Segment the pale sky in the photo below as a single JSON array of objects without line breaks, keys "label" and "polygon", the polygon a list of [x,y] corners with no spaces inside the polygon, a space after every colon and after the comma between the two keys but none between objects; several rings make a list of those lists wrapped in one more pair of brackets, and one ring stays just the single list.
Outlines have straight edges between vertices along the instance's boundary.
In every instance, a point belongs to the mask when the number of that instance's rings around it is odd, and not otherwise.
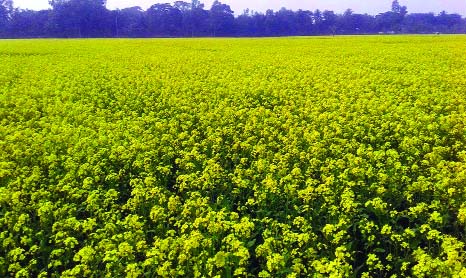
[{"label": "pale sky", "polygon": [[[274,0],[224,0],[220,2],[230,5],[237,15],[241,14],[244,9],[248,8],[251,10],[263,12],[267,9],[272,9],[277,10],[283,7],[295,10],[299,9],[312,10],[318,9],[323,10],[331,10],[340,13],[349,8],[358,13],[363,13],[376,14],[390,10],[392,0],[286,0],[282,1]],[[409,13],[426,12],[431,12],[438,13],[444,10],[450,13],[458,13],[466,16],[466,0],[399,0],[400,4],[407,5]],[[156,3],[172,3],[175,1],[167,0],[107,0],[107,8],[111,9],[135,6],[139,6],[145,9]],[[37,10],[49,8],[48,0],[14,0],[14,5],[20,8]],[[210,8],[213,0],[200,1],[205,4],[206,8]],[[191,0],[185,0],[187,3]]]}]

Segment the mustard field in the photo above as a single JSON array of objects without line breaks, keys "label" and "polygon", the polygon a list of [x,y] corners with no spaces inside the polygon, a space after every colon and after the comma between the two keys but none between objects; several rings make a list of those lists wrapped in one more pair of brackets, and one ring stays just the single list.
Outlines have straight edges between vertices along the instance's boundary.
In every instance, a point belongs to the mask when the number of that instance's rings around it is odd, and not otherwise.
[{"label": "mustard field", "polygon": [[379,36],[246,39],[190,39],[0,40],[0,277],[262,277],[466,277],[466,36]]}]

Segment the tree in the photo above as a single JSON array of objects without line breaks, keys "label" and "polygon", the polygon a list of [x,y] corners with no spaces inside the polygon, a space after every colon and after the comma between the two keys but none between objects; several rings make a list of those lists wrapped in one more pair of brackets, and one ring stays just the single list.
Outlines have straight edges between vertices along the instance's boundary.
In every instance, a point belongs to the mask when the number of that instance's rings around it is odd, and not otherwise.
[{"label": "tree", "polygon": [[204,9],[204,5],[198,0],[192,0],[190,7],[190,9],[183,14],[184,23],[191,36],[199,36],[208,35],[209,23],[208,24],[209,17],[209,13]]},{"label": "tree", "polygon": [[332,11],[329,11],[327,10],[323,12],[323,21],[321,27],[321,32],[323,32],[325,34],[332,34],[334,35],[336,33],[337,19],[338,18],[336,14]]},{"label": "tree", "polygon": [[442,11],[436,18],[435,24],[436,26],[436,32],[447,33],[464,33],[466,29],[466,25],[463,20],[460,14],[448,14],[444,11]]},{"label": "tree", "polygon": [[299,10],[295,13],[295,16],[296,20],[295,20],[297,35],[308,35],[312,34],[313,28],[312,17],[313,15],[311,11]]},{"label": "tree", "polygon": [[401,5],[400,5],[398,0],[394,0],[392,3],[391,7],[391,11],[395,13],[400,13],[401,11]]},{"label": "tree", "polygon": [[4,29],[4,32],[12,15],[13,11],[13,4],[12,0],[0,0],[0,35]]},{"label": "tree", "polygon": [[404,32],[407,33],[431,33],[435,32],[435,23],[436,19],[434,14],[432,13],[413,13],[415,14],[410,14],[405,18],[404,25]]},{"label": "tree", "polygon": [[50,10],[32,11],[34,10],[16,10],[13,14],[10,21],[10,25],[9,29],[11,33],[11,37],[24,38],[22,37],[32,38],[41,37],[45,37],[49,36],[50,32],[50,27],[49,29],[51,12]]},{"label": "tree", "polygon": [[[338,23],[338,34],[353,34],[374,33],[375,31],[375,21],[374,17],[367,14],[358,14],[354,13],[351,9],[347,9],[344,14],[339,16]],[[388,30],[391,27],[387,27]]]},{"label": "tree", "polygon": [[65,36],[90,37],[105,36],[107,30],[105,30],[108,25],[106,21],[109,17],[107,12],[105,0],[52,0],[48,2],[53,8],[53,21],[58,35]]},{"label": "tree", "polygon": [[318,9],[316,9],[313,13],[313,21],[315,28],[315,34],[320,34],[322,33],[323,25],[322,27],[323,19],[322,12]]},{"label": "tree", "polygon": [[392,3],[392,14],[393,12],[392,20],[393,18],[392,26],[392,30],[400,32],[401,30],[402,23],[407,13],[407,7],[405,6],[401,6],[398,1],[399,0],[394,0]]},{"label": "tree", "polygon": [[393,12],[400,15],[402,17],[406,16],[407,12],[407,7],[405,6],[401,6],[397,0],[394,0],[392,4],[392,12]]},{"label": "tree", "polygon": [[294,12],[291,10],[285,8],[281,8],[278,12],[275,13],[275,18],[276,28],[275,28],[278,35],[297,35],[297,22],[296,24],[297,19]]},{"label": "tree", "polygon": [[146,26],[144,11],[138,6],[127,8],[120,10],[114,11],[114,17],[118,20],[114,21],[117,23],[115,33],[122,37],[145,37],[147,34],[147,24]]},{"label": "tree", "polygon": [[174,7],[178,9],[183,13],[184,13],[188,12],[191,8],[191,4],[183,1],[175,1],[174,3]]},{"label": "tree", "polygon": [[404,17],[407,13],[407,8],[406,6],[402,6],[400,5],[398,0],[394,0],[392,3],[391,10],[392,12],[403,16]]},{"label": "tree", "polygon": [[155,4],[150,7],[146,12],[147,16],[147,22],[150,35],[154,36],[173,36],[180,35],[182,28],[182,12],[177,8],[165,3],[166,4]]},{"label": "tree", "polygon": [[240,36],[252,36],[254,33],[254,28],[253,26],[254,22],[253,18],[253,14],[250,13],[249,9],[245,9],[242,14],[238,16],[235,20],[235,26],[236,34]]},{"label": "tree", "polygon": [[339,17],[337,25],[338,32],[344,34],[348,34],[355,33],[357,27],[356,27],[354,14],[353,10],[349,9],[347,9],[342,16]]},{"label": "tree", "polygon": [[347,34],[365,34],[382,32],[411,33],[466,33],[466,20],[461,15],[442,12],[437,15],[430,13],[408,14],[406,6],[401,6],[398,0],[392,1],[390,10],[376,16],[355,13],[349,8],[342,15],[331,11],[314,10],[314,12],[302,10],[294,11],[284,8],[277,11],[269,9],[264,14],[247,10],[236,18],[229,5],[223,4],[218,0],[214,1],[210,9],[206,10],[200,0],[182,1],[175,1],[173,5],[165,3],[155,4],[145,11],[139,7],[134,7],[112,11],[106,10],[106,0],[49,0],[52,9],[37,11],[14,9],[12,0],[0,0],[0,37],[144,37],[151,36],[155,37],[222,36],[273,36]]},{"label": "tree", "polygon": [[397,0],[393,0],[391,7],[391,11],[380,14],[376,17],[377,27],[380,31],[389,32],[402,32],[403,22],[407,13],[407,6],[401,6]]},{"label": "tree", "polygon": [[218,35],[223,36],[232,35],[234,26],[234,13],[231,9],[229,5],[223,4],[216,0],[213,4],[210,10],[209,17],[210,26],[212,34],[214,37]]}]

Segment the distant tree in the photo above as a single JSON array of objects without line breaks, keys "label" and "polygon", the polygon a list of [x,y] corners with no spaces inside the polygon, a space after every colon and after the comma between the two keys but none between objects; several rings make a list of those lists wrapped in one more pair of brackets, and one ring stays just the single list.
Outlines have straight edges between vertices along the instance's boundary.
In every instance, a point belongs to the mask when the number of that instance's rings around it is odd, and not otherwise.
[{"label": "distant tree", "polygon": [[466,32],[466,23],[461,16],[462,15],[456,14],[448,14],[444,11],[442,11],[436,18],[435,24],[436,26],[436,32],[447,33],[462,33]]},{"label": "distant tree", "polygon": [[181,13],[181,27],[180,36],[200,36],[209,34],[209,12],[204,9],[204,4],[197,0],[193,0],[189,3],[184,1],[174,1],[173,8],[177,10]]},{"label": "distant tree", "polygon": [[353,10],[349,9],[346,9],[343,15],[339,16],[337,25],[337,29],[338,33],[345,34],[352,34],[357,33],[356,20]]},{"label": "distant tree", "polygon": [[202,9],[206,6],[198,0],[192,0],[191,3],[191,10],[198,9]]},{"label": "distant tree", "polygon": [[190,17],[191,5],[192,4],[184,1],[175,1],[173,5],[173,7],[177,9],[181,12],[182,22],[181,24],[182,28],[180,36],[190,36],[191,34],[189,26],[188,28]]},{"label": "distant tree", "polygon": [[329,11],[327,10],[323,12],[323,22],[321,23],[320,32],[323,34],[332,34],[334,35],[336,33],[337,23],[338,16],[332,11]]},{"label": "distant tree", "polygon": [[52,10],[37,11],[14,9],[12,0],[0,0],[0,37],[143,37],[178,36],[182,37],[201,36],[280,36],[303,35],[359,34],[385,32],[408,33],[466,33],[466,20],[461,15],[442,12],[437,15],[429,13],[408,14],[407,6],[401,6],[398,0],[391,1],[391,6],[388,11],[374,16],[366,14],[357,14],[348,8],[342,15],[331,11],[308,11],[302,10],[294,11],[284,8],[277,11],[269,9],[264,14],[247,10],[235,18],[231,7],[216,0],[210,9],[206,10],[201,0],[175,1],[173,5],[166,3],[155,4],[145,11],[139,7],[135,7],[110,11],[106,9],[106,0],[49,0]]},{"label": "distant tree", "polygon": [[391,11],[395,13],[400,13],[401,11],[401,5],[400,5],[398,0],[394,0],[392,3],[391,7]]},{"label": "distant tree", "polygon": [[209,13],[209,21],[210,25],[211,33],[214,37],[217,36],[224,36],[233,35],[234,31],[234,13],[231,9],[229,5],[223,4],[217,0],[214,1]]},{"label": "distant tree", "polygon": [[187,2],[183,1],[175,1],[173,6],[178,9],[182,12],[184,13],[189,11],[191,8],[191,4]]},{"label": "distant tree", "polygon": [[447,14],[446,12],[442,12],[436,16],[432,13],[424,13],[408,14],[404,20],[403,29],[404,33],[432,33],[436,32],[443,33],[462,33],[466,32],[466,22],[460,15],[456,14]]},{"label": "distant tree", "polygon": [[11,0],[0,0],[0,18],[4,18],[8,19],[13,11],[13,1]]},{"label": "distant tree", "polygon": [[115,18],[115,26],[114,32],[120,37],[143,37],[147,36],[147,26],[144,11],[138,6],[127,8],[124,9],[113,11],[113,18]]},{"label": "distant tree", "polygon": [[376,24],[375,19],[373,16],[366,14],[354,14],[351,16],[352,20],[352,25],[353,23],[355,33],[359,34],[362,33],[372,33],[376,32],[376,28],[375,30]]},{"label": "distant tree", "polygon": [[298,27],[297,20],[298,20],[294,11],[285,8],[281,8],[275,15],[276,19],[276,25],[277,25],[276,29],[279,35],[284,36],[291,35],[293,36],[298,34]]},{"label": "distant tree", "polygon": [[392,20],[391,25],[391,29],[394,31],[401,31],[401,26],[404,19],[407,13],[407,7],[405,6],[401,6],[398,1],[399,0],[394,0],[392,3],[392,11],[391,9],[392,14],[391,18]]},{"label": "distant tree", "polygon": [[254,26],[254,21],[253,16],[250,11],[249,9],[245,9],[242,14],[238,16],[235,20],[235,26],[236,34],[239,36],[251,36],[255,33]]},{"label": "distant tree", "polygon": [[375,19],[373,16],[366,14],[358,14],[354,13],[351,9],[347,9],[343,14],[339,16],[338,20],[338,24],[337,33],[342,34],[358,34],[371,33],[375,32]]},{"label": "distant tree", "polygon": [[255,36],[267,36],[268,34],[270,35],[269,29],[267,26],[267,20],[268,16],[264,14],[256,12],[252,17],[253,21],[253,29],[255,32]]},{"label": "distant tree", "polygon": [[[278,28],[275,16],[275,12],[271,9],[267,9],[269,10],[266,10],[264,19],[262,23],[263,23],[263,29],[264,27],[263,34],[266,36],[271,36],[278,35]],[[259,19],[261,18],[256,18]]]},{"label": "distant tree", "polygon": [[2,33],[6,33],[7,30],[6,29],[11,18],[13,11],[13,4],[12,0],[0,0],[0,34]]},{"label": "distant tree", "polygon": [[311,11],[299,10],[295,13],[295,19],[296,29],[297,35],[308,35],[312,34],[313,30],[313,22],[312,20],[313,14]]},{"label": "distant tree", "polygon": [[206,36],[210,33],[208,31],[209,29],[209,15],[208,11],[204,10],[204,5],[198,0],[192,0],[191,5],[189,10],[183,14],[184,23],[189,31],[191,36]]},{"label": "distant tree", "polygon": [[147,16],[147,22],[149,34],[152,36],[174,36],[181,35],[182,30],[183,18],[182,12],[178,8],[174,7],[169,4],[165,3],[166,4],[155,4],[150,7],[146,12]]},{"label": "distant tree", "polygon": [[416,14],[411,14],[407,15],[404,21],[403,31],[406,33],[432,33],[436,31],[435,22],[436,22],[436,18],[434,14],[432,13],[414,13]]},{"label": "distant tree", "polygon": [[315,31],[314,34],[322,34],[324,29],[323,22],[324,18],[323,20],[322,12],[318,9],[316,9],[313,13],[313,22],[315,27],[314,30]]},{"label": "distant tree", "polygon": [[16,10],[13,14],[10,23],[9,29],[11,33],[11,37],[24,38],[42,37],[46,37],[50,36],[50,26],[51,10],[43,10],[39,11],[27,10]]},{"label": "distant tree", "polygon": [[52,21],[54,24],[55,29],[58,35],[65,36],[90,37],[106,36],[108,29],[108,12],[105,6],[107,2],[104,0],[50,0],[49,3],[53,8]]}]

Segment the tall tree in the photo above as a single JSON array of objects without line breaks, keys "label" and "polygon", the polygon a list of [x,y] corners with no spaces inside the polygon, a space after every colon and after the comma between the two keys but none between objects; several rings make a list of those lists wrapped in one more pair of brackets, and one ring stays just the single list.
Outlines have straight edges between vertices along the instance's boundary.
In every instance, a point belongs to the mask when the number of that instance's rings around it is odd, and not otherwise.
[{"label": "tall tree", "polygon": [[404,20],[407,13],[407,6],[401,6],[397,0],[393,0],[391,7],[391,11],[380,14],[376,17],[377,27],[380,31],[387,32],[402,32],[402,24]]},{"label": "tall tree", "polygon": [[315,28],[315,33],[318,34],[322,33],[323,25],[323,17],[322,12],[318,9],[316,9],[313,13],[313,21]]},{"label": "tall tree", "polygon": [[400,5],[398,0],[394,0],[392,3],[391,7],[391,11],[398,14],[406,15],[407,11],[407,7],[406,6],[402,6]]},{"label": "tall tree", "polygon": [[192,0],[190,9],[183,14],[184,22],[191,36],[204,36],[208,35],[208,27],[209,13],[204,9],[204,5],[198,0]]},{"label": "tall tree", "polygon": [[234,23],[234,13],[231,9],[229,5],[223,4],[216,0],[213,4],[210,10],[209,20],[210,24],[211,31],[213,36],[222,36],[233,35]]},{"label": "tall tree", "polygon": [[32,11],[34,10],[19,10],[19,9],[14,12],[10,21],[9,28],[11,33],[11,37],[21,38],[44,37],[50,36],[50,29],[49,27],[51,10]]},{"label": "tall tree", "polygon": [[105,36],[107,30],[105,30],[108,25],[106,21],[109,19],[108,12],[106,8],[106,0],[52,0],[48,2],[53,8],[53,22],[59,35],[67,36],[90,37]]},{"label": "tall tree", "polygon": [[392,13],[394,14],[393,19],[392,28],[395,32],[396,31],[400,32],[401,30],[402,23],[407,13],[407,7],[405,6],[401,6],[398,1],[399,0],[394,0],[392,3]]},{"label": "tall tree", "polygon": [[182,13],[178,8],[174,7],[167,3],[162,4],[155,4],[150,7],[147,11],[147,22],[150,34],[150,35],[155,36],[175,36],[180,34],[182,27]]},{"label": "tall tree", "polygon": [[297,31],[297,35],[308,35],[312,34],[313,30],[312,15],[313,17],[312,11],[298,10],[295,15],[296,19],[295,24],[297,25],[296,27]]},{"label": "tall tree", "polygon": [[120,10],[113,11],[114,15],[115,22],[114,33],[119,37],[143,37],[147,36],[147,25],[144,12],[140,6],[134,6],[136,7],[131,7]]},{"label": "tall tree", "polygon": [[277,25],[276,29],[279,35],[296,35],[297,33],[297,22],[296,24],[297,19],[294,12],[291,10],[285,8],[281,8],[278,12],[275,13],[275,20]]},{"label": "tall tree", "polygon": [[12,15],[13,11],[13,4],[12,0],[0,0],[0,35],[2,32],[6,32],[6,30],[5,30]]},{"label": "tall tree", "polygon": [[444,11],[442,11],[436,18],[436,23],[435,21],[436,28],[436,32],[449,33],[449,32],[454,33],[464,33],[466,29],[466,23],[459,14],[448,14]]},{"label": "tall tree", "polygon": [[336,32],[337,26],[337,22],[338,16],[332,11],[325,10],[322,15],[323,15],[323,21],[321,31],[324,34],[333,34],[333,36]]}]

